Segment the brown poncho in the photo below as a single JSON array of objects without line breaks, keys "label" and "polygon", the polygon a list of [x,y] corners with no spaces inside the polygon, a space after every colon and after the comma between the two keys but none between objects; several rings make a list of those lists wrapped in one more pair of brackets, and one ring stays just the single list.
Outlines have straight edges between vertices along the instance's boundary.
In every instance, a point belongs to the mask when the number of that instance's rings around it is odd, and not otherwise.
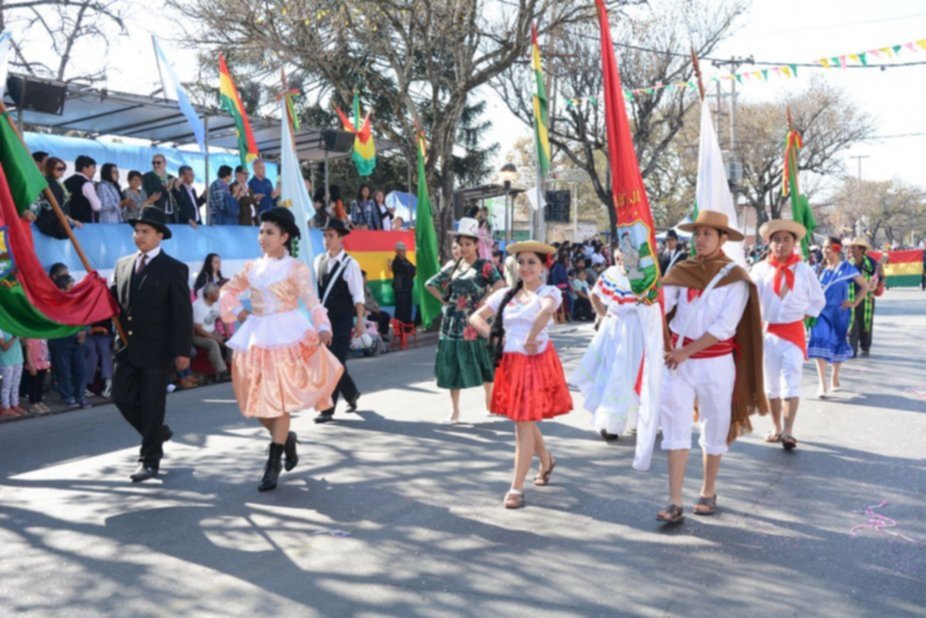
[{"label": "brown poncho", "polygon": [[[736,266],[715,287],[719,287],[743,280],[749,284],[749,298],[734,337],[736,348],[734,355],[736,371],[732,405],[732,420],[727,440],[729,444],[741,435],[753,429],[749,417],[757,412],[761,415],[768,414],[769,408],[764,388],[763,373],[763,343],[760,305],[757,289],[744,268]],[[721,253],[718,257],[705,260],[692,257],[675,264],[663,280],[663,284],[704,290],[717,273],[732,260]],[[668,350],[671,340],[667,338],[666,345]],[[666,325],[671,318],[671,313],[667,316]]]}]

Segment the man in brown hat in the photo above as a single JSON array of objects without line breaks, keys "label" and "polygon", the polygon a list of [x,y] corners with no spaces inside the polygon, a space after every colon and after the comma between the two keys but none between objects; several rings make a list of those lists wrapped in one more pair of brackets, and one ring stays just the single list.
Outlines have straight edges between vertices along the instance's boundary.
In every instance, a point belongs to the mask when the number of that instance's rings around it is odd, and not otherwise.
[{"label": "man in brown hat", "polygon": [[750,274],[757,287],[765,325],[763,342],[764,358],[764,382],[775,428],[766,438],[767,443],[781,442],[786,451],[795,448],[797,444],[793,431],[799,400],[804,361],[807,354],[807,343],[804,322],[806,317],[817,317],[826,305],[826,300],[821,286],[811,267],[805,263],[796,251],[807,232],[804,226],[795,221],[778,219],[765,223],[758,232],[770,248],[768,258],[754,265]]},{"label": "man in brown hat", "polygon": [[[868,356],[872,345],[873,327],[873,317],[875,309],[875,299],[874,290],[878,289],[878,282],[885,280],[881,264],[866,254],[872,247],[864,237],[858,236],[847,244],[851,264],[856,266],[863,278],[868,282],[870,291],[866,292],[864,300],[854,308],[850,329],[849,339],[853,352],[853,356],[858,356],[860,347],[862,356]],[[849,302],[854,302],[857,294],[861,291],[860,287],[853,283],[849,288]]]},{"label": "man in brown hat", "polygon": [[164,424],[167,386],[172,366],[179,372],[189,367],[193,331],[192,308],[188,283],[188,266],[164,253],[160,242],[171,237],[165,213],[156,207],[145,207],[138,218],[126,221],[134,228],[133,238],[139,252],[119,259],[114,270],[112,290],[121,308],[120,319],[125,328],[126,341],[116,338],[114,351],[115,361],[112,396],[114,402],[124,417],[142,437],[138,467],[131,477],[132,482],[140,482],[158,476],[163,444],[173,436],[170,428]]},{"label": "man in brown hat", "polygon": [[747,272],[723,253],[722,246],[726,241],[742,241],[742,233],[730,227],[726,214],[705,210],[692,223],[680,225],[679,229],[692,232],[697,255],[674,265],[663,281],[667,316],[669,349],[665,355],[666,370],[663,378],[659,417],[663,432],[662,449],[668,451],[669,475],[669,504],[657,514],[657,519],[667,523],[683,522],[682,489],[690,449],[694,410],[697,406],[704,474],[699,498],[694,508],[695,515],[712,515],[716,510],[716,481],[721,458],[735,438],[752,428],[748,417],[757,411],[763,414],[769,411],[762,380],[762,341],[760,308],[756,289]]}]

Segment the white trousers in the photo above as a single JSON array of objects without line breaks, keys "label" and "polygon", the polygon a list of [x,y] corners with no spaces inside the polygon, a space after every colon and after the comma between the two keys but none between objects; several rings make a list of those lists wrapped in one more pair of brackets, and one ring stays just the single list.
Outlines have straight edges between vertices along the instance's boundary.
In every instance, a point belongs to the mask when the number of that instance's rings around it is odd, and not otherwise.
[{"label": "white trousers", "polygon": [[800,397],[804,358],[802,350],[792,343],[774,334],[766,333],[763,340],[764,358],[763,364],[765,388],[768,399],[791,398]]},{"label": "white trousers", "polygon": [[701,359],[690,359],[684,362],[675,370],[665,369],[661,390],[660,419],[663,435],[661,446],[663,450],[691,449],[694,405],[698,403],[700,437],[699,444],[702,450],[710,455],[720,455],[728,452],[727,437],[731,425],[732,409],[732,399],[735,377],[735,366],[732,353],[721,357]]},{"label": "white trousers", "polygon": [[2,376],[2,383],[0,383],[0,407],[7,408],[19,405],[19,391],[23,367],[22,363],[16,365],[4,366],[0,367],[0,376]]}]

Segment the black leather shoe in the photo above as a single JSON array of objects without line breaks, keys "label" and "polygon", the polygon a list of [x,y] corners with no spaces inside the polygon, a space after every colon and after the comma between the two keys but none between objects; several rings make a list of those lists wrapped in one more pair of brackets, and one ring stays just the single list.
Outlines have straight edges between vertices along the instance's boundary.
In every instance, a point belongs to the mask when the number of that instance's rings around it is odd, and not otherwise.
[{"label": "black leather shoe", "polygon": [[279,476],[282,470],[282,464],[281,459],[285,445],[271,443],[269,454],[262,480],[258,488],[260,492],[268,491],[276,488]]},{"label": "black leather shoe", "polygon": [[314,422],[317,423],[325,423],[329,422],[333,420],[333,411],[322,411],[319,415],[315,417]]},{"label": "black leather shoe", "polygon": [[348,403],[347,412],[356,412],[357,408],[357,403],[361,394],[359,392],[353,399],[347,402]]},{"label": "black leather shoe", "polygon": [[135,472],[130,476],[132,483],[139,483],[159,476],[159,467],[150,464],[146,464],[142,462],[138,466]]},{"label": "black leather shoe", "polygon": [[606,441],[615,441],[619,439],[619,434],[615,434],[609,433],[606,429],[602,429],[598,434]]},{"label": "black leather shoe", "polygon": [[295,432],[290,431],[288,434],[287,439],[284,445],[284,467],[286,471],[290,471],[297,465],[298,461],[297,444],[298,440]]},{"label": "black leather shoe", "polygon": [[162,425],[161,432],[161,436],[162,442],[167,442],[171,440],[173,433],[169,426],[165,424],[166,425]]}]

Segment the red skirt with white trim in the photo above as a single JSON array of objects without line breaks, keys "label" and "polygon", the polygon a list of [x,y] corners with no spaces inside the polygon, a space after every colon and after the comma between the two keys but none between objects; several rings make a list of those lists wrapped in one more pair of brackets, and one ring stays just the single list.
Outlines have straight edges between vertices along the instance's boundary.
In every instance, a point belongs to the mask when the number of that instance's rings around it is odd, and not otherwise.
[{"label": "red skirt with white trim", "polygon": [[566,382],[562,365],[551,342],[544,351],[536,355],[527,355],[519,353],[504,353],[499,366],[496,370],[490,409],[494,414],[503,415],[516,422],[538,421],[565,414],[572,410],[573,404]]}]

